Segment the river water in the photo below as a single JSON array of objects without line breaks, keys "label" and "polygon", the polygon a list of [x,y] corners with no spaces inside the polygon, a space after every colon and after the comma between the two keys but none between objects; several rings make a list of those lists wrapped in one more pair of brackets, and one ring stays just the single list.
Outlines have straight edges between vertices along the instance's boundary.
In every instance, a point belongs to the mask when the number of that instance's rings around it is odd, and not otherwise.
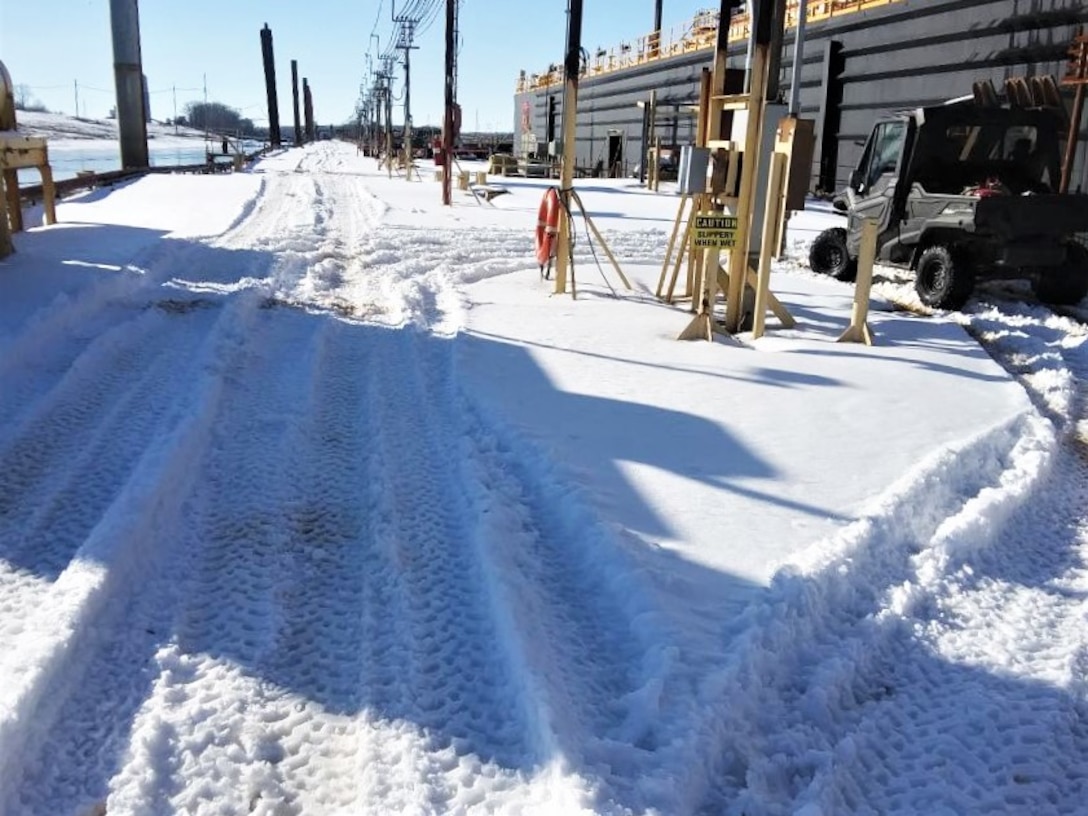
[{"label": "river water", "polygon": [[[49,143],[49,158],[55,181],[72,178],[82,171],[106,172],[121,169],[119,144],[101,140],[88,140],[86,145],[70,140],[62,143]],[[203,163],[206,159],[206,149],[219,154],[222,148],[218,142],[205,143],[202,139],[184,140],[171,139],[167,144],[155,144],[155,140],[149,140],[149,159],[152,166],[179,166]],[[18,170],[20,186],[40,184],[40,175],[35,168]],[[248,153],[260,148],[262,143],[254,141],[243,141],[242,148]]]}]

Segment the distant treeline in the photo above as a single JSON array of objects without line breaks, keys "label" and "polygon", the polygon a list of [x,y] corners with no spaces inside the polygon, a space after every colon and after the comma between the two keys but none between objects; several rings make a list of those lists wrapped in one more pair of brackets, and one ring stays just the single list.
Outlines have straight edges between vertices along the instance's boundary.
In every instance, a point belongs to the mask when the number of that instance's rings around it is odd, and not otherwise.
[{"label": "distant treeline", "polygon": [[192,128],[224,133],[249,135],[256,131],[254,123],[251,119],[244,118],[239,111],[224,104],[216,102],[191,102],[186,105],[186,117],[178,117],[177,125],[186,125]]}]

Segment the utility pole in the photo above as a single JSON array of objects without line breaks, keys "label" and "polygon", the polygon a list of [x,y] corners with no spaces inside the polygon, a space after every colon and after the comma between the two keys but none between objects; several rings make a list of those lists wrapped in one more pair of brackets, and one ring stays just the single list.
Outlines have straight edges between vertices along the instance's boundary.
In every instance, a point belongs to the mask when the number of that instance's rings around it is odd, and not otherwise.
[{"label": "utility pole", "polygon": [[373,92],[375,103],[374,102],[375,124],[371,136],[371,148],[372,154],[376,157],[381,153],[380,146],[383,130],[384,90],[382,83],[383,73],[379,70],[375,75],[375,80]]},{"label": "utility pole", "polygon": [[418,16],[396,15],[394,3],[393,14],[393,22],[400,24],[398,40],[395,49],[404,51],[405,84],[404,99],[404,142],[406,177],[411,181],[412,153],[412,123],[410,103],[410,52],[418,47],[413,45],[415,28],[419,21]]},{"label": "utility pole", "polygon": [[392,113],[391,65],[390,63],[387,72],[387,77],[388,81],[385,90],[386,124],[386,147],[385,158],[388,176],[392,178],[393,146]]},{"label": "utility pole", "polygon": [[455,137],[454,131],[455,123],[454,113],[456,72],[456,34],[457,0],[446,0],[446,13],[445,98],[445,112],[442,139],[444,167],[442,185],[442,204],[449,207],[452,202],[452,186],[451,181],[453,164],[452,159]]},{"label": "utility pole", "polygon": [[175,130],[175,135],[178,135],[177,109],[176,84],[172,86],[173,110],[173,118]]},{"label": "utility pole", "polygon": [[75,118],[79,119],[80,117],[79,93],[78,88],[78,79],[74,79],[75,99]]},{"label": "utility pole", "polygon": [[110,13],[113,45],[118,127],[120,138],[121,163],[123,168],[147,168],[149,164],[144,96],[144,89],[140,43],[138,0],[110,0]]}]

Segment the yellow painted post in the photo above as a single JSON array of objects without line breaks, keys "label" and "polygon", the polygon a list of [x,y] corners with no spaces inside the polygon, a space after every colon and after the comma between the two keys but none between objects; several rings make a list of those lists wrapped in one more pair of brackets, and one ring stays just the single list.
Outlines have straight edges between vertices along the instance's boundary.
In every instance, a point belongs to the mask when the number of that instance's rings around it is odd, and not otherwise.
[{"label": "yellow painted post", "polygon": [[873,345],[872,332],[867,322],[873,270],[875,259],[879,225],[875,220],[867,219],[863,224],[858,258],[854,300],[850,325],[836,342],[863,342],[867,345]]},{"label": "yellow painted post", "polygon": [[[695,292],[702,291],[702,283],[700,274],[702,257],[705,253],[704,249],[695,247],[693,226],[695,214],[706,209],[708,205],[708,196],[704,193],[694,196],[686,241],[688,253],[685,296],[691,298],[691,311],[698,313],[700,308]],[[711,68],[703,68],[700,77],[699,106],[697,116],[696,147],[706,147],[709,135],[710,111],[713,77]],[[717,54],[715,65],[717,68]]]},{"label": "yellow painted post", "polygon": [[764,335],[771,267],[774,245],[778,230],[777,224],[782,203],[782,188],[787,156],[782,153],[776,152],[771,155],[769,183],[767,188],[756,292],[754,306],[752,333],[754,340]]},{"label": "yellow painted post", "polygon": [[469,174],[466,172],[460,172],[458,175],[458,188],[461,190],[469,190]]},{"label": "yellow painted post", "polygon": [[738,227],[736,244],[731,250],[729,260],[729,291],[727,295],[725,329],[731,333],[738,332],[741,320],[741,309],[747,276],[752,208],[755,197],[755,185],[760,163],[759,149],[762,124],[765,108],[764,97],[767,77],[768,45],[756,44],[753,49],[748,110],[748,119],[743,150],[743,164],[740,174],[740,185],[737,208]]},{"label": "yellow painted post", "polygon": [[42,180],[43,199],[45,223],[51,225],[57,222],[55,205],[56,197],[56,191],[50,163],[49,163],[47,146],[43,146],[42,164],[39,168]]},{"label": "yellow painted post", "polygon": [[40,169],[42,181],[43,200],[45,220],[46,225],[54,225],[57,221],[55,205],[56,195],[55,187],[50,164],[45,164]]},{"label": "yellow painted post", "polygon": [[[695,269],[692,258],[697,250],[695,246],[694,233],[694,218],[689,218],[688,230],[685,239],[688,256],[688,264],[686,269],[684,298],[691,299],[694,303]],[[693,213],[695,210],[693,203]]]},{"label": "yellow painted post", "polygon": [[3,170],[3,180],[4,192],[6,197],[12,234],[24,230],[23,217],[19,195],[17,170]]},{"label": "yellow painted post", "polygon": [[702,194],[697,199],[696,205],[693,209],[689,225],[688,239],[689,243],[688,266],[687,272],[692,300],[689,309],[697,315],[702,312],[702,302],[705,280],[704,281],[705,256],[709,253],[708,249],[696,246],[694,234],[695,216],[708,207],[709,196]]},{"label": "yellow painted post", "polygon": [[[14,250],[8,220],[6,197],[0,193],[0,258],[3,258],[11,254]],[[0,180],[0,187],[4,186],[1,178]]]},{"label": "yellow painted post", "polygon": [[556,271],[554,293],[563,295],[566,291],[571,236],[570,211],[570,192],[573,182],[573,167],[576,160],[576,122],[577,88],[576,82],[568,76],[564,99],[563,122],[563,154],[560,177],[560,200],[563,205],[559,215],[559,227],[557,241]]}]

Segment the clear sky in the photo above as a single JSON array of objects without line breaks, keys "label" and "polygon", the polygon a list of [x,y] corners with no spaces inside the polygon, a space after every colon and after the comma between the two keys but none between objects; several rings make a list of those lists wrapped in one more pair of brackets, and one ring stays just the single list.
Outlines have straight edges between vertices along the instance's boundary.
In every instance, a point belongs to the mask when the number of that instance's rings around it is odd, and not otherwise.
[{"label": "clear sky", "polygon": [[[143,0],[140,4],[142,55],[151,94],[152,118],[172,118],[175,86],[179,114],[186,102],[202,100],[205,74],[209,100],[228,104],[260,124],[267,121],[259,32],[265,22],[273,29],[281,125],[291,126],[290,59],[298,59],[300,76],[308,77],[314,97],[315,118],[319,124],[339,123],[351,119],[367,69],[366,53],[385,49],[394,29],[390,0]],[[29,85],[34,96],[52,110],[74,113],[77,81],[81,116],[102,117],[114,104],[113,62],[108,0],[0,0],[0,55],[15,83]],[[460,0],[459,98],[466,130],[510,130],[514,122],[513,90],[520,68],[536,73],[563,59],[567,0]],[[444,0],[429,0],[443,6],[432,25],[416,40],[420,50],[412,51],[412,112],[415,125],[439,124],[443,105]],[[584,0],[583,45],[592,52],[599,46],[608,48],[650,32],[653,22],[653,0]],[[664,28],[682,24],[703,8],[718,8],[716,1],[664,0]],[[397,67],[395,91],[399,97],[403,84],[403,68]],[[406,0],[395,0],[398,11],[405,8]],[[396,109],[394,119],[402,119],[402,108]]]}]

